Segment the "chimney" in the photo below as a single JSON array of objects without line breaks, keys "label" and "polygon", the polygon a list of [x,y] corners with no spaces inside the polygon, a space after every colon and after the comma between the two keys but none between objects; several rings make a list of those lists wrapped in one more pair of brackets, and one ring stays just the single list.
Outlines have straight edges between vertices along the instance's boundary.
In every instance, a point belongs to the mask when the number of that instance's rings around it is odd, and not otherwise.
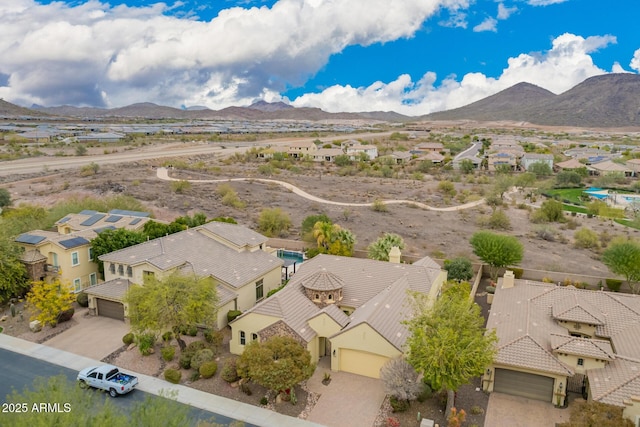
[{"label": "chimney", "polygon": [[503,278],[502,284],[502,288],[513,288],[514,286],[514,279],[515,279],[513,271],[509,270],[506,270],[504,275]]},{"label": "chimney", "polygon": [[390,251],[389,254],[389,262],[399,264],[401,259],[401,252],[398,246],[393,246]]}]

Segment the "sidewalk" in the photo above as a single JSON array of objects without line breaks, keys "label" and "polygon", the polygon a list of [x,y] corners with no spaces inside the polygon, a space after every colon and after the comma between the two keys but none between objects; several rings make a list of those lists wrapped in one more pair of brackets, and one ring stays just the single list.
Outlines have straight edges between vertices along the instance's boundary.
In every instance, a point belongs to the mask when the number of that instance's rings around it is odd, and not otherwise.
[{"label": "sidewalk", "polygon": [[[287,416],[262,408],[228,399],[180,385],[174,385],[158,378],[133,372],[127,371],[139,378],[138,389],[159,396],[161,390],[178,392],[177,401],[190,406],[209,411],[234,419],[262,427],[323,427],[322,425],[304,420]],[[17,353],[32,357],[78,371],[89,366],[104,364],[97,360],[81,356],[61,350],[12,337],[5,334],[0,334],[0,348]]]}]

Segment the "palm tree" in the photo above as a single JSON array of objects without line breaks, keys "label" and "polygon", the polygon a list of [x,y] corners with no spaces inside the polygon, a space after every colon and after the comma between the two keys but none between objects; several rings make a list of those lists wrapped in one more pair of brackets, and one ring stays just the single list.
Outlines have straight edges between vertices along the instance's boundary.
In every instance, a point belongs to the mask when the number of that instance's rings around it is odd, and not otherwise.
[{"label": "palm tree", "polygon": [[376,241],[369,245],[367,249],[368,251],[368,258],[376,260],[385,261],[389,261],[389,253],[392,247],[397,246],[400,250],[404,249],[404,242],[401,236],[391,233],[386,233]]},{"label": "palm tree", "polygon": [[318,248],[323,248],[327,249],[333,240],[334,233],[341,229],[339,225],[335,225],[330,222],[317,221],[313,228],[313,236],[316,240]]}]

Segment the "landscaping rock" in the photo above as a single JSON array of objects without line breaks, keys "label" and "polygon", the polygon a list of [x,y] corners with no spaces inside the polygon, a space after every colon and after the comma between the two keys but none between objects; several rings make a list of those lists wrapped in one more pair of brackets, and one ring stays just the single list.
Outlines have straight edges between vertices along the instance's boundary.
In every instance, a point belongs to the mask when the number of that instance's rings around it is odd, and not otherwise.
[{"label": "landscaping rock", "polygon": [[42,330],[42,325],[40,321],[39,320],[35,320],[30,322],[29,327],[32,332],[38,332]]}]

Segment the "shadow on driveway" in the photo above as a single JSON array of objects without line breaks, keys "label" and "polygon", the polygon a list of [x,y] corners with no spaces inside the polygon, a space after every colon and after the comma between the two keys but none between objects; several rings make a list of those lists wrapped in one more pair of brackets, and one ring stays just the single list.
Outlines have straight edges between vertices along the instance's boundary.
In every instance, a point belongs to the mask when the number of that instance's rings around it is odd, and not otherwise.
[{"label": "shadow on driveway", "polygon": [[485,426],[490,427],[555,427],[556,423],[561,423],[569,421],[570,415],[570,408],[565,408],[559,409],[555,407],[549,402],[540,401],[506,394],[494,392],[490,394],[485,420]]}]

